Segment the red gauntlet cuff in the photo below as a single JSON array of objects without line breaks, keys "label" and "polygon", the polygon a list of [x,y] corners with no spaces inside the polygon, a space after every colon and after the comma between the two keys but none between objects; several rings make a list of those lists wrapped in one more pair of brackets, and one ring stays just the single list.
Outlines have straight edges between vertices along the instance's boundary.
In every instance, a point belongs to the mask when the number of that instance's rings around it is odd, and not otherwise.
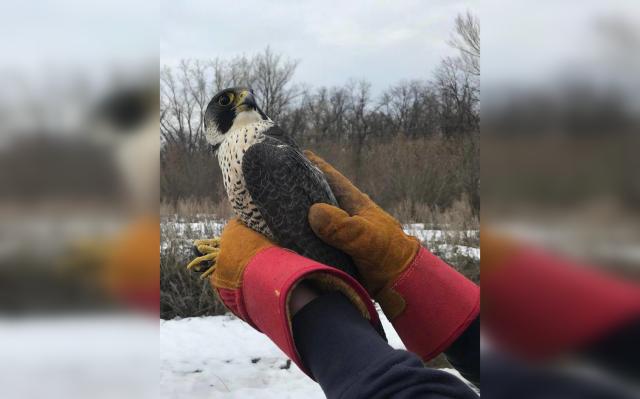
[{"label": "red gauntlet cuff", "polygon": [[633,320],[640,318],[640,289],[637,284],[616,278],[594,268],[578,264],[539,250],[523,248],[514,252],[485,277],[483,294],[486,307],[485,316],[487,329],[496,342],[512,352],[532,360],[541,360],[580,348]]},{"label": "red gauntlet cuff", "polygon": [[447,348],[469,325],[480,313],[480,288],[443,261],[424,248],[420,248],[415,258],[397,279],[390,288],[398,294],[405,302],[404,310],[391,321],[407,349],[417,354],[425,361],[432,359]]},{"label": "red gauntlet cuff", "polygon": [[380,322],[372,301],[364,288],[353,278],[340,270],[326,266],[285,249],[277,247],[271,247],[261,251],[251,259],[244,272],[241,287],[237,289],[217,288],[220,298],[232,312],[269,337],[293,361],[308,375],[311,375],[305,368],[295,347],[292,331],[288,304],[290,294],[297,284],[304,279],[321,280],[323,288],[333,289],[344,292],[360,310],[373,326],[380,330]]}]

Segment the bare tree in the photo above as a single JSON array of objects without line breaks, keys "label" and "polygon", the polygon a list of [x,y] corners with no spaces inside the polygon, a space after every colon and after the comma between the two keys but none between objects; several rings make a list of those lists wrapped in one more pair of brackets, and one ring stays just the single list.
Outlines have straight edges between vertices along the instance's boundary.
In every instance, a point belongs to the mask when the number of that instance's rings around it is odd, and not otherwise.
[{"label": "bare tree", "polygon": [[[371,192],[381,204],[390,208],[408,203],[412,216],[422,207],[446,207],[459,198],[468,198],[477,212],[479,189],[478,158],[479,92],[478,77],[467,68],[461,52],[459,56],[444,59],[430,81],[423,80],[403,81],[387,89],[377,98],[373,95],[370,82],[353,80],[342,86],[311,88],[292,84],[297,62],[286,59],[268,49],[256,55],[206,61],[185,60],[173,68],[164,67],[161,74],[162,194],[165,201],[176,201],[185,197],[208,198],[215,201],[224,199],[217,163],[204,137],[203,116],[210,98],[222,88],[236,86],[252,86],[263,110],[289,133],[303,148],[308,146],[326,156],[346,171],[355,182]],[[471,19],[458,17],[457,26],[469,26],[462,23]],[[424,171],[426,161],[429,165],[429,172]]]},{"label": "bare tree", "polygon": [[290,84],[298,64],[298,61],[287,60],[283,59],[281,55],[274,53],[268,46],[263,52],[257,55],[252,59],[253,71],[252,87],[256,93],[261,103],[263,111],[273,119],[277,119],[285,109],[299,93],[296,87]]},{"label": "bare tree", "polygon": [[414,80],[412,81],[405,81],[393,86],[384,92],[381,97],[380,104],[386,115],[390,117],[392,121],[394,129],[394,133],[398,133],[407,136],[414,137],[432,134],[435,130],[435,124],[433,119],[438,109],[434,105],[434,95],[431,89],[421,81]]},{"label": "bare tree", "polygon": [[354,178],[356,182],[361,179],[363,171],[363,153],[365,150],[366,141],[371,132],[371,121],[369,117],[371,105],[371,84],[363,79],[359,81],[351,81],[347,86],[348,99],[349,103],[347,125],[347,134],[354,147],[354,160],[355,174]]},{"label": "bare tree", "polygon": [[480,70],[480,29],[479,20],[469,12],[457,16],[455,23],[455,29],[449,42],[452,47],[458,50],[458,56],[445,58],[435,72],[435,77],[432,82],[434,89],[438,96],[440,127],[442,133],[447,136],[457,135],[462,133],[479,132]]},{"label": "bare tree", "polygon": [[438,96],[440,129],[443,134],[448,137],[467,133],[479,131],[479,106],[478,88],[471,75],[459,67],[459,64],[455,58],[445,58],[435,73],[435,77],[433,84]]},{"label": "bare tree", "polygon": [[191,99],[181,84],[183,80],[172,71],[169,67],[165,67],[161,71],[160,77],[161,81],[161,111],[160,118],[161,136],[164,141],[171,144],[183,144],[189,147],[189,139],[188,135],[189,129],[189,114],[191,107]]},{"label": "bare tree", "polygon": [[478,77],[480,76],[480,23],[478,18],[468,11],[464,14],[461,14],[456,17],[455,24],[455,30],[448,42],[448,44],[459,51],[459,56],[463,66],[468,73]]}]

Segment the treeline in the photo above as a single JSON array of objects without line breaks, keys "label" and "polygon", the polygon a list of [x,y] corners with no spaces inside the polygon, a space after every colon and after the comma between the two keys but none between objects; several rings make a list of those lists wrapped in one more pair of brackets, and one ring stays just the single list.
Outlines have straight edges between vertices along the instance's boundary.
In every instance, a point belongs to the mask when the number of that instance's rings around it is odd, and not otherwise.
[{"label": "treeline", "polygon": [[202,121],[208,102],[216,92],[226,87],[244,86],[253,88],[262,109],[297,141],[300,146],[318,152],[342,171],[380,204],[405,219],[419,220],[425,212],[450,208],[454,202],[464,201],[476,215],[479,210],[479,25],[476,18],[467,13],[456,18],[456,26],[449,43],[459,51],[457,56],[444,59],[429,79],[403,81],[374,96],[368,81],[349,81],[344,86],[311,88],[293,82],[298,61],[285,58],[268,48],[252,57],[241,56],[228,60],[183,60],[176,68],[164,67],[161,71],[161,192],[163,203],[175,203],[187,199],[207,199],[214,202],[225,201],[217,160],[205,140]]}]

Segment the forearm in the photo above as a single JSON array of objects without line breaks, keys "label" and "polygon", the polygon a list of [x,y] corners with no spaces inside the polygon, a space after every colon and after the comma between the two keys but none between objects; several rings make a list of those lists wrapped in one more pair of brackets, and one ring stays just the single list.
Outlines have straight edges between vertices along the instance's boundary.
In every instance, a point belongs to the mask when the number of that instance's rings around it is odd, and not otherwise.
[{"label": "forearm", "polygon": [[640,335],[640,316],[627,323],[613,330],[598,340],[592,343],[578,353],[581,356],[601,367],[611,372],[634,381],[640,381],[640,347],[637,342]]},{"label": "forearm", "polygon": [[[480,288],[453,268],[424,248],[420,248],[417,254],[400,274],[394,278],[377,298],[391,321],[406,347],[426,362],[451,347],[455,342],[479,316],[480,306]],[[465,338],[464,351],[456,350],[457,363],[462,364],[461,357],[477,354],[479,346],[479,339]],[[478,368],[473,372],[478,376]],[[466,373],[473,371],[467,368]]]},{"label": "forearm", "polygon": [[300,310],[293,319],[293,330],[296,347],[305,364],[329,398],[341,397],[384,398],[388,397],[401,398],[427,397],[432,398],[473,398],[477,396],[462,381],[448,373],[424,367],[419,358],[409,352],[392,349],[359,313],[347,299],[340,294],[334,293],[319,297]]},{"label": "forearm", "polygon": [[480,316],[477,317],[458,338],[444,352],[449,362],[454,368],[460,372],[462,376],[479,388],[480,388]]},{"label": "forearm", "polygon": [[[597,268],[571,261],[557,255],[524,245],[505,243],[501,240],[482,238],[488,243],[483,245],[483,253],[493,254],[482,267],[488,271],[483,277],[484,292],[483,300],[488,309],[484,316],[484,322],[488,335],[503,349],[522,358],[536,361],[551,359],[570,353],[580,352],[590,347],[598,348],[598,341],[606,341],[608,336],[621,332],[640,318],[640,290],[637,285]],[[624,348],[612,348],[606,352],[630,353]],[[625,339],[622,334],[619,339]]]}]

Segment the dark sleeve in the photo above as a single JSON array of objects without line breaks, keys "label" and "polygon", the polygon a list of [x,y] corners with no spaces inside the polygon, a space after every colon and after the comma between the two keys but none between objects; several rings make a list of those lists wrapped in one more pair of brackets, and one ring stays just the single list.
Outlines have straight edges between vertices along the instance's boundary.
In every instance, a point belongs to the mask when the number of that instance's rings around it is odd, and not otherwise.
[{"label": "dark sleeve", "polygon": [[544,399],[551,398],[574,399],[633,399],[638,397],[632,386],[626,386],[593,371],[587,373],[576,370],[571,371],[563,368],[529,364],[504,355],[493,353],[483,354],[481,372],[484,383],[483,393],[486,397],[498,399]]},{"label": "dark sleeve", "polygon": [[462,376],[479,388],[480,388],[480,317],[478,316],[460,336],[456,341],[447,348],[444,352],[448,360],[454,368],[459,371]]},{"label": "dark sleeve", "polygon": [[307,305],[296,314],[292,322],[295,343],[301,357],[328,398],[477,398],[476,394],[462,381],[449,373],[435,369],[425,368],[418,357],[406,351],[392,349],[359,313],[349,300],[339,293],[333,293],[319,297]]},{"label": "dark sleeve", "polygon": [[591,344],[580,353],[587,360],[605,369],[611,373],[632,381],[640,381],[640,345],[638,345],[638,339],[640,336],[640,319],[635,319],[618,328],[595,342]]}]

